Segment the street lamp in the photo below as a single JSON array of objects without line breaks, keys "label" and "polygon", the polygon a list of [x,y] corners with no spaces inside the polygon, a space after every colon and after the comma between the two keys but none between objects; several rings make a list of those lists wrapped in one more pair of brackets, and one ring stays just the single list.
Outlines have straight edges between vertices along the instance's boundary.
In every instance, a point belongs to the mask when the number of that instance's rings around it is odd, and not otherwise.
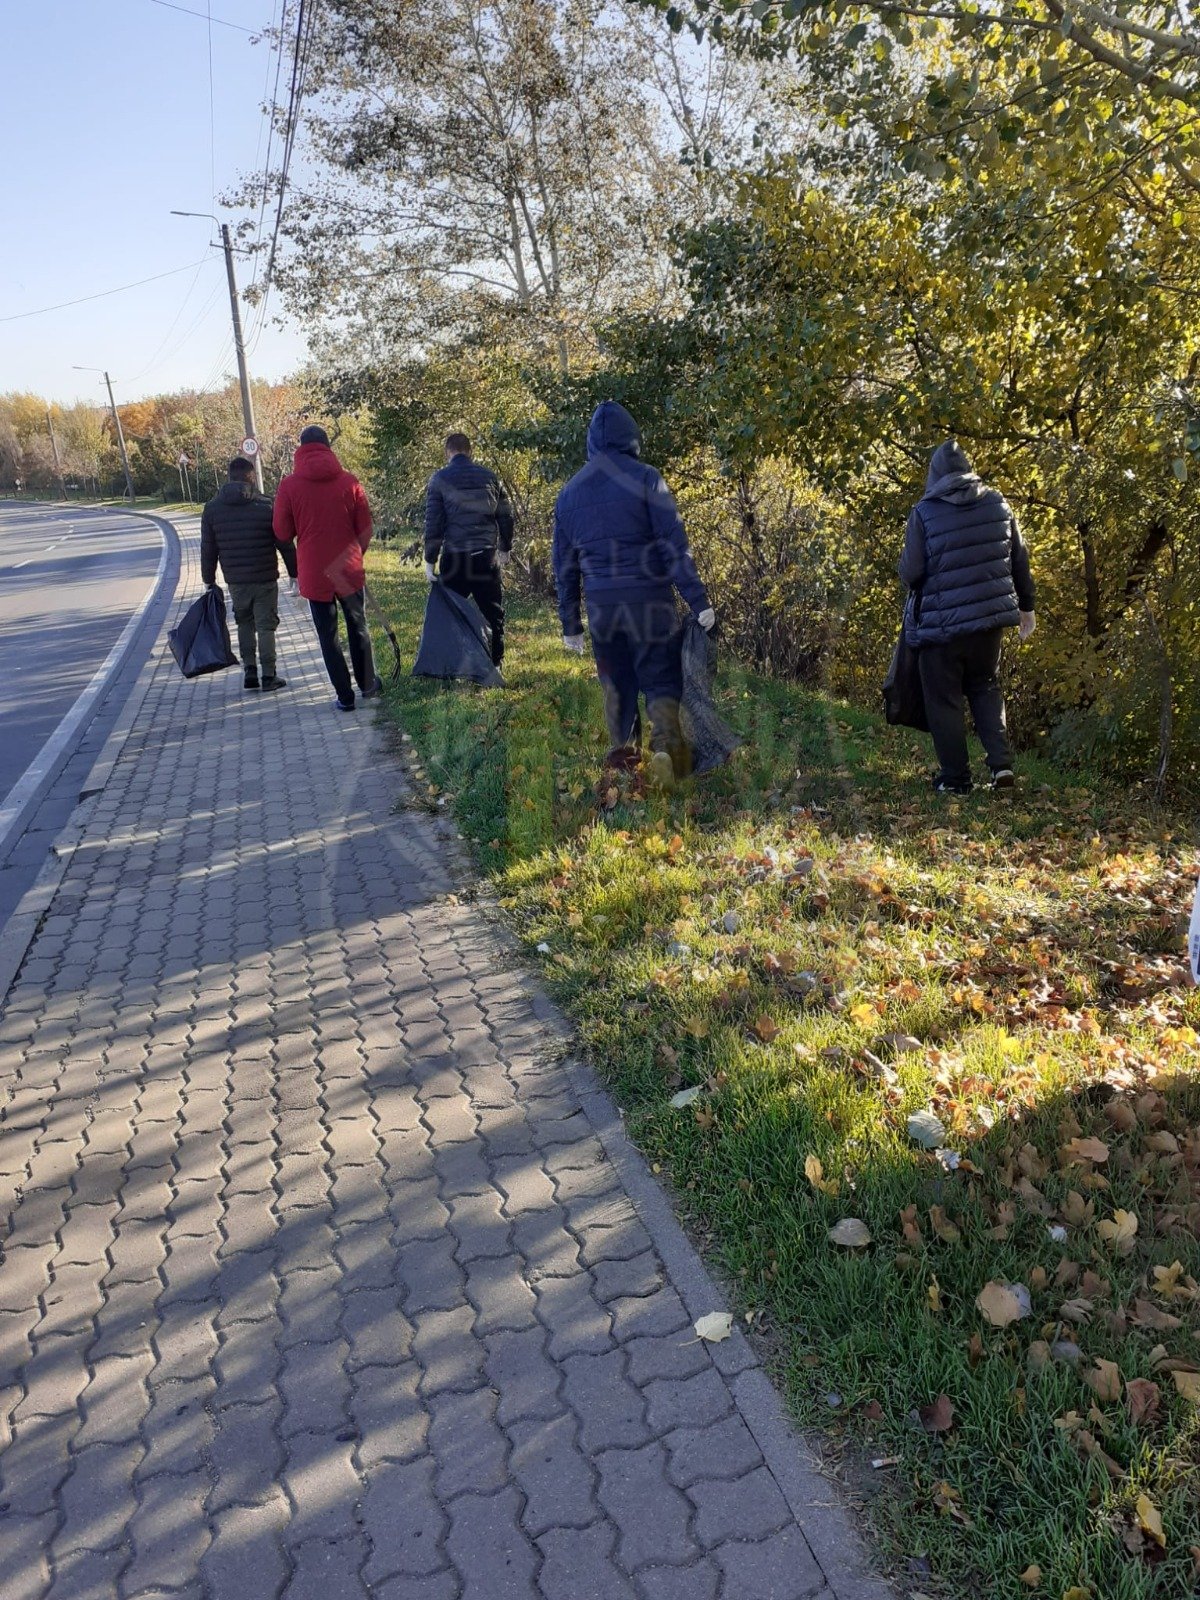
[{"label": "street lamp", "polygon": [[220,229],[224,251],[241,394],[243,418],[246,439],[255,443],[251,452],[258,490],[263,492],[263,478],[260,453],[257,446],[253,401],[248,377],[232,247],[228,225],[211,213],[200,213],[173,209],[170,214],[185,217],[196,217],[214,221]]},{"label": "street lamp", "polygon": [[131,504],[136,504],[136,495],[124,436],[119,414],[116,407],[108,370],[75,365],[72,370],[77,370],[102,373],[107,387],[111,411],[126,481],[127,490]]}]

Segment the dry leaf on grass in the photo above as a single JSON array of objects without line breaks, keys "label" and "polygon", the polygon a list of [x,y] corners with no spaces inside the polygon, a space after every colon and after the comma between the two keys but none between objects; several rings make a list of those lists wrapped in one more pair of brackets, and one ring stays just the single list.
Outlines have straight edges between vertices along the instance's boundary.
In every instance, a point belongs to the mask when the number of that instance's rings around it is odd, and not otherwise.
[{"label": "dry leaf on grass", "polygon": [[1172,1375],[1178,1394],[1184,1399],[1193,1403],[1200,1404],[1200,1372],[1181,1370],[1173,1370]]},{"label": "dry leaf on grass", "polygon": [[1106,1162],[1109,1155],[1109,1146],[1099,1139],[1094,1137],[1076,1137],[1063,1146],[1060,1154],[1066,1166],[1078,1162],[1087,1162],[1098,1164]]},{"label": "dry leaf on grass", "polygon": [[827,1231],[830,1242],[846,1248],[862,1248],[872,1243],[872,1237],[864,1222],[853,1217],[843,1219]]},{"label": "dry leaf on grass", "polygon": [[1042,1576],[1041,1567],[1036,1564],[1030,1564],[1019,1576],[1019,1581],[1031,1589],[1036,1588],[1040,1585]]},{"label": "dry leaf on grass", "polygon": [[1134,1247],[1139,1224],[1136,1214],[1117,1208],[1114,1212],[1112,1219],[1106,1219],[1097,1224],[1097,1233],[1118,1255],[1123,1256],[1130,1254]]},{"label": "dry leaf on grass", "polygon": [[684,1108],[690,1105],[697,1099],[701,1092],[700,1086],[694,1086],[679,1091],[670,1098],[670,1105],[675,1108]]},{"label": "dry leaf on grass", "polygon": [[906,1125],[909,1136],[922,1148],[932,1150],[943,1144],[946,1136],[945,1126],[935,1114],[925,1109],[913,1113],[908,1117]]},{"label": "dry leaf on grass", "polygon": [[805,1176],[811,1186],[820,1192],[830,1196],[836,1196],[840,1187],[836,1179],[828,1179],[824,1178],[823,1163],[814,1155],[810,1154],[805,1159]]},{"label": "dry leaf on grass", "polygon": [[954,1420],[954,1407],[948,1396],[943,1392],[931,1403],[918,1408],[918,1415],[922,1428],[927,1432],[937,1434],[948,1432],[952,1428]]},{"label": "dry leaf on grass", "polygon": [[1031,1307],[1030,1292],[1025,1285],[1017,1283],[1011,1284],[993,1280],[986,1284],[976,1297],[976,1306],[984,1317],[991,1325],[1002,1328],[1029,1315]]},{"label": "dry leaf on grass", "polygon": [[1134,1303],[1130,1313],[1131,1320],[1138,1326],[1159,1331],[1169,1331],[1182,1327],[1182,1319],[1162,1310],[1146,1299],[1138,1298]]},{"label": "dry leaf on grass", "polygon": [[1158,1385],[1149,1379],[1137,1378],[1126,1381],[1126,1398],[1131,1421],[1134,1425],[1153,1420],[1159,1407],[1161,1392]]},{"label": "dry leaf on grass", "polygon": [[940,1205],[935,1204],[930,1206],[929,1214],[931,1226],[938,1238],[947,1243],[955,1243],[960,1241],[962,1236],[958,1227],[947,1215],[945,1211]]},{"label": "dry leaf on grass", "polygon": [[725,1312],[713,1312],[698,1319],[694,1324],[694,1331],[699,1339],[709,1342],[721,1342],[729,1338],[731,1334],[733,1319],[732,1314]]},{"label": "dry leaf on grass", "polygon": [[769,1044],[779,1035],[780,1029],[773,1019],[764,1014],[758,1017],[752,1024],[752,1030],[761,1042]]},{"label": "dry leaf on grass", "polygon": [[1139,1495],[1136,1505],[1136,1511],[1139,1525],[1144,1533],[1151,1538],[1162,1548],[1166,1549],[1166,1541],[1160,1511],[1144,1493]]},{"label": "dry leaf on grass", "polygon": [[1115,1362],[1102,1358],[1097,1358],[1094,1366],[1083,1374],[1084,1380],[1103,1404],[1118,1402],[1121,1396],[1122,1382],[1119,1368]]}]

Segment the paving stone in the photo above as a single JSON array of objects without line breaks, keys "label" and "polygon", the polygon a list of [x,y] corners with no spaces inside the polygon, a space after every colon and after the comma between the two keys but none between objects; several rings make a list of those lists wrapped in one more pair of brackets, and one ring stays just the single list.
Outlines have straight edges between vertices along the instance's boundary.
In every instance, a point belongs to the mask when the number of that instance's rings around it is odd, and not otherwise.
[{"label": "paving stone", "polygon": [[650,1441],[651,1433],[645,1421],[642,1397],[626,1378],[620,1350],[600,1355],[574,1355],[563,1361],[564,1377],[562,1394],[581,1422],[581,1444],[589,1456],[608,1448],[633,1447]]},{"label": "paving stone", "polygon": [[681,1427],[702,1427],[727,1415],[732,1408],[732,1399],[724,1380],[714,1368],[710,1367],[692,1377],[681,1380],[655,1380],[646,1384],[644,1390],[647,1403],[647,1417],[654,1434],[660,1435]]},{"label": "paving stone", "polygon": [[285,1454],[278,1431],[283,1406],[273,1399],[254,1405],[241,1404],[222,1406],[215,1412],[215,1429],[209,1446],[208,1461],[215,1480],[209,1500],[210,1513],[234,1504],[263,1504],[274,1497]]},{"label": "paving stone", "polygon": [[550,1419],[562,1409],[557,1397],[561,1371],[546,1355],[546,1336],[541,1327],[531,1329],[496,1333],[485,1339],[487,1379],[498,1398],[498,1421],[504,1426],[528,1418]]},{"label": "paving stone", "polygon": [[[711,1560],[707,1558],[686,1567],[655,1566],[642,1569],[637,1578],[639,1590],[645,1600],[717,1600],[721,1574]],[[737,1595],[740,1600],[740,1591],[730,1590],[730,1595]]]},{"label": "paving stone", "polygon": [[53,1514],[36,1517],[13,1514],[7,1510],[0,1520],[0,1572],[3,1576],[4,1600],[43,1600],[49,1583],[48,1551],[55,1521]]},{"label": "paving stone", "polygon": [[202,1509],[209,1485],[206,1474],[197,1472],[185,1475],[173,1473],[157,1475],[142,1484],[139,1503],[131,1518],[129,1532],[134,1555],[123,1577],[123,1587],[130,1596],[158,1588],[165,1590],[178,1586],[181,1575],[195,1572],[211,1540]]},{"label": "paving stone", "polygon": [[433,1489],[434,1461],[428,1456],[412,1462],[385,1462],[370,1472],[361,1508],[362,1526],[373,1547],[365,1575],[372,1585],[401,1572],[416,1575],[436,1573],[446,1562],[441,1543],[447,1527],[447,1517]]},{"label": "paving stone", "polygon": [[538,1541],[544,1557],[544,1563],[539,1578],[539,1590],[546,1600],[622,1600],[635,1600],[636,1592],[629,1579],[613,1559],[614,1530],[604,1523],[578,1531],[564,1528],[547,1532]]},{"label": "paving stone", "polygon": [[792,1522],[789,1509],[768,1469],[761,1466],[732,1480],[702,1479],[693,1483],[687,1492],[696,1509],[695,1526],[697,1535],[709,1549],[734,1538],[760,1539]]},{"label": "paving stone", "polygon": [[692,1506],[666,1479],[667,1455],[662,1445],[656,1442],[634,1450],[609,1450],[597,1456],[595,1464],[599,1474],[598,1498],[620,1533],[618,1552],[623,1569],[631,1571],[650,1562],[682,1564],[702,1554],[688,1530]]},{"label": "paving stone", "polygon": [[492,1496],[462,1495],[449,1508],[451,1523],[445,1546],[462,1580],[462,1600],[532,1600],[538,1594],[536,1575],[539,1563],[537,1551],[519,1529],[520,1497],[515,1489],[509,1487]]},{"label": "paving stone", "polygon": [[367,1557],[365,1541],[359,1536],[331,1543],[320,1539],[307,1541],[292,1552],[294,1568],[281,1600],[367,1600],[368,1590],[359,1574]]},{"label": "paving stone", "polygon": [[350,1411],[358,1440],[358,1459],[368,1472],[387,1459],[412,1460],[426,1453],[431,1414],[419,1392],[422,1373],[415,1361],[396,1366],[369,1367],[354,1374]]},{"label": "paving stone", "polygon": [[728,1541],[713,1552],[713,1558],[724,1574],[725,1593],[738,1596],[738,1600],[812,1600],[816,1596],[828,1593],[822,1573],[800,1531],[794,1524],[758,1542]]},{"label": "paving stone", "polygon": [[534,1539],[555,1527],[583,1528],[598,1517],[594,1471],[580,1449],[577,1422],[572,1413],[561,1413],[549,1420],[537,1419],[515,1423],[508,1429],[512,1444],[510,1471],[526,1497],[521,1526]]},{"label": "paving stone", "polygon": [[535,1296],[524,1278],[520,1259],[510,1256],[504,1259],[480,1258],[469,1263],[466,1268],[466,1293],[476,1309],[476,1332],[481,1336],[504,1330],[517,1330],[535,1325],[536,1319],[534,1315]]},{"label": "paving stone", "polygon": [[507,1442],[495,1419],[497,1398],[488,1387],[466,1393],[444,1392],[429,1401],[431,1416],[428,1444],[438,1466],[436,1488],[439,1499],[444,1503],[467,1491],[486,1494],[502,1487],[508,1481]]},{"label": "paving stone", "polygon": [[702,1428],[682,1428],[668,1435],[665,1441],[669,1457],[669,1476],[679,1486],[685,1488],[701,1479],[740,1478],[762,1464],[761,1453],[743,1418],[735,1414]]},{"label": "paving stone", "polygon": [[299,1433],[288,1438],[286,1460],[282,1480],[293,1508],[286,1538],[289,1546],[314,1538],[334,1540],[353,1534],[356,1522],[355,1511],[362,1487],[353,1462],[353,1441],[347,1437],[324,1433]]},{"label": "paving stone", "polygon": [[75,1453],[72,1459],[72,1470],[61,1490],[62,1530],[55,1542],[55,1557],[79,1548],[102,1549],[112,1548],[124,1542],[127,1527],[136,1507],[130,1488],[136,1468],[144,1453],[141,1442],[127,1444],[96,1444]]}]

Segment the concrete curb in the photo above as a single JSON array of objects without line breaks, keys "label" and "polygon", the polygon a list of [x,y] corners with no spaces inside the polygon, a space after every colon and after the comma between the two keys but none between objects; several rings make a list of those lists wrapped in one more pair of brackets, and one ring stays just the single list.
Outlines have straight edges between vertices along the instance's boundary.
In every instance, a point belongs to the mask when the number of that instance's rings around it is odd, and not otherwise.
[{"label": "concrete curb", "polygon": [[[0,931],[0,1006],[4,1001],[41,922],[50,907],[78,845],[83,840],[94,797],[103,790],[129,736],[158,664],[153,650],[180,573],[180,546],[177,530],[168,520],[146,512],[128,512],[156,523],[163,535],[163,551],[154,583],[100,671],[107,674],[90,708],[93,715],[106,687],[135,649],[142,627],[149,627],[149,613],[161,602],[163,615],[156,620],[145,663],[80,791],[79,800],[68,821],[55,840],[45,864]],[[84,735],[92,716],[86,715],[75,725],[74,735],[31,801],[25,803],[25,818],[14,839],[29,821],[29,815],[71,755],[74,744]],[[79,705],[79,699],[53,735],[54,739]],[[0,832],[0,854],[5,844],[4,834]]]}]

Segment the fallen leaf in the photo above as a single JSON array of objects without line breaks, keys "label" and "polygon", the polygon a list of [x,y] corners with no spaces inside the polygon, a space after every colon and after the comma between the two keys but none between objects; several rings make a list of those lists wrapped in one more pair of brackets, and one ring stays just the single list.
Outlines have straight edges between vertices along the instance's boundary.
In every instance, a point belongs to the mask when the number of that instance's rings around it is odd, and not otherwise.
[{"label": "fallen leaf", "polygon": [[1143,1532],[1151,1538],[1162,1548],[1166,1549],[1166,1540],[1160,1512],[1144,1493],[1139,1495],[1136,1505],[1136,1512],[1139,1524]]},{"label": "fallen leaf", "polygon": [[1097,1231],[1100,1237],[1113,1248],[1115,1253],[1122,1256],[1130,1254],[1133,1250],[1139,1225],[1137,1215],[1121,1209],[1116,1209],[1111,1220],[1106,1219],[1097,1224]]},{"label": "fallen leaf", "polygon": [[927,1305],[932,1314],[939,1314],[944,1310],[941,1298],[941,1288],[935,1275],[927,1289]]},{"label": "fallen leaf", "polygon": [[1137,1326],[1160,1331],[1174,1330],[1182,1326],[1182,1319],[1162,1310],[1146,1299],[1138,1298],[1134,1303],[1130,1313],[1131,1319]]},{"label": "fallen leaf", "polygon": [[828,1230],[828,1238],[832,1243],[848,1248],[862,1248],[872,1243],[872,1237],[865,1224],[859,1219],[850,1217],[843,1219]]},{"label": "fallen leaf", "polygon": [[1180,1370],[1173,1370],[1172,1375],[1178,1394],[1186,1400],[1200,1405],[1200,1373],[1196,1372]]},{"label": "fallen leaf", "polygon": [[697,1085],[679,1091],[670,1098],[670,1105],[675,1108],[684,1108],[690,1105],[697,1099],[701,1092],[701,1088]]},{"label": "fallen leaf", "polygon": [[1030,1345],[1027,1354],[1028,1366],[1036,1373],[1042,1372],[1051,1363],[1051,1353],[1050,1346],[1045,1340],[1034,1340]]},{"label": "fallen leaf", "polygon": [[764,1014],[758,1017],[752,1025],[753,1033],[764,1043],[770,1043],[778,1036],[780,1029],[773,1019]]},{"label": "fallen leaf", "polygon": [[1158,1385],[1151,1380],[1142,1378],[1137,1378],[1126,1381],[1126,1399],[1132,1424],[1137,1425],[1144,1421],[1152,1421],[1158,1409],[1161,1393]]},{"label": "fallen leaf", "polygon": [[985,1356],[985,1349],[982,1338],[978,1331],[974,1331],[968,1343],[967,1350],[969,1364],[973,1370],[981,1363]]},{"label": "fallen leaf", "polygon": [[1097,1358],[1094,1367],[1083,1374],[1084,1381],[1104,1404],[1120,1401],[1122,1384],[1120,1371],[1116,1363],[1103,1358]]},{"label": "fallen leaf", "polygon": [[685,1020],[683,1024],[684,1030],[691,1036],[699,1040],[708,1036],[710,1029],[709,1020],[699,1017],[692,1017]]},{"label": "fallen leaf", "polygon": [[1040,1585],[1042,1577],[1041,1567],[1036,1564],[1030,1564],[1019,1576],[1019,1581],[1031,1589],[1036,1588]]},{"label": "fallen leaf", "polygon": [[699,1338],[707,1342],[721,1342],[729,1338],[732,1330],[733,1318],[729,1312],[713,1312],[698,1319],[694,1324],[694,1331]]},{"label": "fallen leaf", "polygon": [[809,1183],[817,1190],[830,1196],[837,1196],[839,1185],[836,1179],[825,1179],[822,1162],[814,1155],[810,1154],[805,1159],[805,1175]]},{"label": "fallen leaf", "polygon": [[940,1205],[935,1204],[930,1206],[929,1212],[930,1222],[933,1229],[938,1238],[947,1243],[956,1243],[960,1241],[962,1236],[958,1227],[946,1214],[944,1210]]},{"label": "fallen leaf", "polygon": [[860,1027],[865,1028],[870,1027],[878,1021],[878,1013],[875,1006],[863,1000],[848,1008],[847,1016]]},{"label": "fallen leaf", "polygon": [[924,1149],[931,1150],[942,1144],[946,1136],[945,1126],[935,1114],[925,1109],[913,1113],[908,1117],[906,1125],[909,1136]]},{"label": "fallen leaf", "polygon": [[1073,1139],[1063,1147],[1060,1153],[1068,1164],[1084,1161],[1099,1164],[1107,1161],[1109,1154],[1109,1146],[1099,1139],[1094,1137]]},{"label": "fallen leaf", "polygon": [[976,1298],[975,1304],[987,1321],[994,1326],[1002,1328],[1029,1315],[1031,1307],[1030,1292],[1023,1284],[1009,1284],[994,1280],[986,1284]]},{"label": "fallen leaf", "polygon": [[1105,1107],[1105,1115],[1114,1128],[1121,1132],[1131,1132],[1137,1127],[1137,1116],[1132,1106],[1125,1100],[1115,1096]]},{"label": "fallen leaf", "polygon": [[1077,1325],[1084,1325],[1090,1317],[1094,1308],[1093,1301],[1081,1297],[1065,1301],[1060,1308],[1059,1313],[1060,1317]]},{"label": "fallen leaf", "polygon": [[948,1396],[943,1391],[932,1403],[918,1408],[918,1415],[922,1426],[926,1432],[937,1434],[948,1432],[954,1424],[954,1408]]},{"label": "fallen leaf", "polygon": [[1093,1600],[1092,1594],[1092,1590],[1079,1586],[1073,1586],[1063,1593],[1062,1600]]},{"label": "fallen leaf", "polygon": [[881,1046],[889,1047],[897,1054],[909,1053],[919,1051],[923,1048],[921,1041],[910,1035],[899,1033],[890,1033],[882,1036],[879,1042]]}]

